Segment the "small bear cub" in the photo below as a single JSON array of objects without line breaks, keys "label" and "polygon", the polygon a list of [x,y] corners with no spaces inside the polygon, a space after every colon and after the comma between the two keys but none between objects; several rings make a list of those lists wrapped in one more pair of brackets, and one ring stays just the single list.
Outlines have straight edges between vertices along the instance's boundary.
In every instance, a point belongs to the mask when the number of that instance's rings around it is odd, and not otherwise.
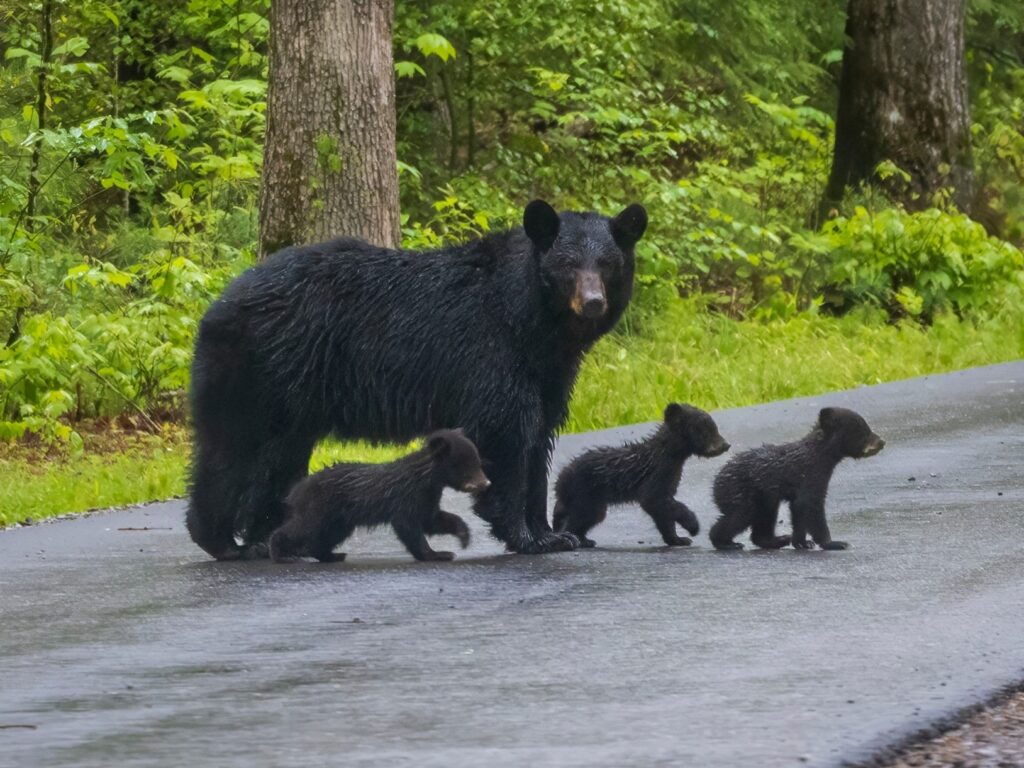
[{"label": "small bear cub", "polygon": [[[811,549],[814,545],[807,540],[808,531],[819,548],[840,551],[849,547],[846,542],[832,540],[825,514],[825,502],[828,486],[834,469],[843,458],[863,458],[875,455],[885,446],[885,441],[873,432],[864,419],[854,411],[842,408],[825,408],[820,411],[817,423],[808,435],[794,442],[778,445],[769,444],[741,453],[728,462],[715,479],[713,487],[714,500],[721,514],[708,533],[716,549],[742,549],[744,544],[733,541],[734,537],[750,527],[752,543],[761,548],[778,549],[790,544],[799,549]],[[789,502],[792,524],[792,536],[778,536],[774,533],[781,501]]]},{"label": "small bear cub", "polygon": [[665,543],[671,546],[686,546],[692,543],[691,538],[677,536],[677,522],[694,537],[699,531],[698,518],[688,507],[674,498],[680,481],[684,462],[691,456],[714,457],[724,453],[730,446],[719,433],[717,426],[709,414],[697,407],[672,403],[665,408],[663,424],[649,438],[617,447],[604,447],[591,450],[576,458],[562,470],[556,484],[555,531],[569,531],[579,538],[582,547],[594,547],[596,543],[585,534],[605,519],[608,505],[635,501],[652,517]]},{"label": "small bear cub", "polygon": [[350,536],[356,527],[373,527],[390,524],[403,544],[417,560],[452,560],[453,552],[431,550],[425,535],[447,534],[457,537],[463,549],[469,545],[470,531],[460,516],[439,509],[444,487],[477,494],[490,486],[475,445],[459,430],[438,430],[429,435],[423,448],[391,463],[377,464],[340,463],[309,476],[295,485],[286,499],[287,519],[272,535],[269,543],[271,557],[277,562],[298,557],[311,557],[323,562],[340,562],[346,555],[332,551]]}]

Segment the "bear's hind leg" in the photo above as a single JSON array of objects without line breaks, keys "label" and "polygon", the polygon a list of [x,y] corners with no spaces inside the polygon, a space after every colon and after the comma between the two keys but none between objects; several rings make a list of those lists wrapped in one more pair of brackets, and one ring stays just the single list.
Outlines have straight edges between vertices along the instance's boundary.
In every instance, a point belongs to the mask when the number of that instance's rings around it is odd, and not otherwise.
[{"label": "bear's hind leg", "polygon": [[236,517],[236,526],[242,533],[246,551],[249,557],[267,557],[266,543],[273,531],[279,527],[284,519],[286,511],[284,501],[286,494],[295,483],[307,474],[312,444],[276,440],[263,444],[253,464],[248,488],[241,501]]},{"label": "bear's hind leg", "polygon": [[566,513],[566,519],[563,530],[574,535],[579,542],[579,546],[583,548],[592,548],[596,546],[596,541],[587,537],[588,532],[605,520],[607,513],[607,505],[600,501],[592,499],[582,501],[578,500],[573,503]]},{"label": "bear's hind leg", "polygon": [[239,465],[234,463],[224,466],[219,461],[215,461],[208,450],[197,444],[194,450],[190,494],[186,515],[186,527],[193,541],[210,555],[219,560],[233,560],[242,558],[242,552],[235,540],[235,512],[249,480]]},{"label": "bear's hind leg", "polygon": [[714,547],[720,550],[733,550],[744,549],[744,544],[732,540],[738,535],[751,526],[753,513],[751,500],[737,499],[724,500],[715,498],[721,513],[719,518],[712,526],[709,532],[709,537]]}]

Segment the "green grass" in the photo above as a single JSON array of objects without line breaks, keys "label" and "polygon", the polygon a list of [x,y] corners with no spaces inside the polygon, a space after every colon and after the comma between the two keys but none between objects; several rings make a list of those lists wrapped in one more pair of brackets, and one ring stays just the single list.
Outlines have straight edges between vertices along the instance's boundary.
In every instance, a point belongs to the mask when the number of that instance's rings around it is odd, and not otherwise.
[{"label": "green grass", "polygon": [[856,314],[838,318],[805,314],[783,322],[742,322],[701,310],[695,302],[676,302],[644,327],[643,335],[612,334],[601,341],[586,360],[575,391],[567,430],[573,432],[658,419],[665,404],[674,400],[712,410],[807,395],[1024,358],[1024,309],[1006,310],[1002,315],[980,322],[961,321],[952,316],[939,318],[927,329],[911,323],[888,325],[878,315]]},{"label": "green grass", "polygon": [[[947,316],[926,330],[912,324],[890,325],[868,315],[832,318],[804,315],[780,323],[741,322],[703,311],[696,303],[680,301],[642,323],[643,334],[614,334],[603,340],[587,358],[574,395],[568,431],[581,431],[659,418],[666,402],[688,402],[710,410],[823,392],[1016,359],[1024,357],[1024,309],[974,324]],[[44,458],[40,452],[9,446],[0,453],[0,525],[98,507],[121,505],[181,495],[186,487],[188,443],[180,430],[165,438],[146,437],[91,450],[77,457]],[[338,460],[385,461],[405,452],[409,447],[327,443],[319,447],[310,465],[314,470]]]}]

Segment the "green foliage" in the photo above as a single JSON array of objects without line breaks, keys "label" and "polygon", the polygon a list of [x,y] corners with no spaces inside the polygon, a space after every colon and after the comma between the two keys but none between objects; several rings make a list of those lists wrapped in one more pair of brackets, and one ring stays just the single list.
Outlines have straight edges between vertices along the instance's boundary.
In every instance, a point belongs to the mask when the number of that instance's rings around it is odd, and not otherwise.
[{"label": "green foliage", "polygon": [[874,213],[859,205],[851,216],[836,218],[825,225],[823,237],[830,266],[827,279],[833,288],[831,299],[843,307],[866,303],[885,307],[894,316],[902,315],[931,320],[937,312],[950,309],[959,313],[990,313],[1006,303],[1021,303],[1024,286],[1024,255],[1009,243],[988,236],[983,227],[962,214],[931,209],[913,215],[893,207]]},{"label": "green foliage", "polygon": [[937,314],[931,327],[914,322],[888,323],[883,312],[865,306],[839,318],[804,313],[788,319],[763,322],[739,321],[707,310],[704,297],[674,302],[638,333],[606,335],[586,359],[574,395],[567,431],[581,431],[658,419],[666,401],[690,402],[706,409],[728,408],[768,401],[808,395],[1021,358],[1024,354],[1024,304],[1009,305],[987,318],[963,322],[950,313]]},{"label": "green foliage", "polygon": [[[556,8],[522,0],[432,2],[403,0],[396,5],[395,48],[403,239],[408,248],[429,248],[518,223],[524,201],[542,195],[561,207],[615,212],[634,199],[648,206],[652,226],[639,247],[636,304],[609,345],[660,344],[739,317],[751,320],[749,334],[773,333],[778,320],[814,325],[825,310],[864,320],[863,312],[945,329],[950,311],[964,317],[964,331],[1020,301],[1024,202],[1024,10],[1013,0],[972,0],[967,22],[979,203],[972,213],[985,229],[939,200],[934,208],[910,215],[867,190],[820,222],[813,219],[829,168],[844,15],[838,3],[696,0],[567,0]],[[76,450],[83,442],[75,429],[82,419],[128,414],[154,431],[162,420],[180,420],[197,318],[226,282],[253,261],[265,112],[269,0],[195,0],[174,4],[121,0],[12,0],[0,14],[0,332],[0,440],[34,434]],[[316,141],[320,170],[310,185],[343,170],[334,141]],[[874,360],[865,347],[850,352]],[[756,365],[740,356],[733,366]]]}]

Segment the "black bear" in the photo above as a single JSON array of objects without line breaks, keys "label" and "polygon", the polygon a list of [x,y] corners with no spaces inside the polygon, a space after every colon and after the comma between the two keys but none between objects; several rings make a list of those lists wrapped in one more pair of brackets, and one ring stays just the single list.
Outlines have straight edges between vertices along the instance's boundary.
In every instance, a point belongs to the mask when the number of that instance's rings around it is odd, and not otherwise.
[{"label": "black bear", "polygon": [[579,544],[571,534],[553,534],[547,519],[547,472],[554,436],[566,418],[570,395],[585,352],[616,323],[632,297],[635,245],[647,228],[645,208],[633,203],[612,219],[593,213],[557,212],[544,201],[533,201],[524,210],[523,227],[487,236],[464,245],[423,252],[387,250],[350,238],[284,249],[238,277],[206,312],[198,329],[192,373],[194,444],[187,526],[194,542],[219,560],[265,554],[267,537],[283,520],[285,493],[306,474],[314,443],[331,433],[340,438],[403,442],[439,429],[461,426],[491,467],[491,488],[474,499],[474,510],[512,551],[534,553],[570,549]]},{"label": "black bear", "polygon": [[[844,457],[861,458],[875,455],[884,447],[885,441],[873,432],[864,419],[854,411],[841,408],[825,408],[820,411],[817,423],[808,435],[797,441],[780,445],[765,445],[739,454],[728,463],[715,478],[712,494],[721,514],[709,532],[712,543],[717,549],[740,549],[744,546],[732,539],[749,527],[753,544],[761,548],[778,549],[792,543],[795,548],[804,549],[814,548],[807,538],[808,531],[814,542],[823,549],[838,550],[848,548],[846,542],[832,541],[825,514],[825,502],[828,486],[834,469]],[[775,530],[781,501],[789,502],[792,524],[792,536],[777,536]]]},{"label": "black bear", "polygon": [[672,403],[665,408],[663,424],[647,439],[617,447],[602,447],[587,452],[576,458],[562,470],[556,483],[555,530],[568,531],[576,535],[584,547],[593,547],[596,543],[585,535],[605,518],[608,505],[635,501],[652,517],[666,545],[690,545],[691,538],[677,536],[676,523],[693,535],[699,532],[699,520],[688,507],[674,498],[680,481],[684,462],[692,455],[711,457],[720,455],[729,448],[709,413],[692,406]]},{"label": "black bear", "polygon": [[434,551],[427,542],[426,534],[449,534],[457,537],[463,549],[469,544],[469,530],[460,516],[439,509],[444,487],[471,493],[483,492],[490,484],[482,469],[479,455],[474,445],[459,430],[439,430],[428,436],[425,447],[393,462],[382,464],[339,463],[302,480],[287,494],[287,519],[270,537],[269,548],[271,557],[277,562],[294,557],[313,557],[323,562],[342,561],[346,555],[334,553],[334,549],[348,538],[356,527],[373,527],[390,524],[401,542],[417,560],[452,560],[454,553]]}]

